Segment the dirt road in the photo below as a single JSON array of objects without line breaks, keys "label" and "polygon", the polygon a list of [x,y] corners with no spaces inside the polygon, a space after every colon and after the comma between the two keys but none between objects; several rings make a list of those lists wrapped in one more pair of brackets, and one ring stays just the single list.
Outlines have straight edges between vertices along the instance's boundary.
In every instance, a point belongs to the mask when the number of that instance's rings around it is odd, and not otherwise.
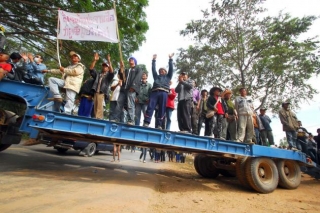
[{"label": "dirt road", "polygon": [[214,180],[202,178],[195,173],[190,156],[186,164],[170,163],[152,163],[148,158],[147,163],[139,162],[139,150],[134,153],[124,150],[122,153],[121,162],[111,163],[111,154],[101,153],[91,158],[78,156],[76,151],[69,151],[64,155],[59,155],[54,149],[40,145],[31,147],[15,146],[0,154],[0,213],[15,212],[93,212],[320,212],[320,181],[315,180],[307,175],[303,175],[302,182],[298,190],[290,190],[278,189],[270,194],[260,194],[244,189],[235,178],[225,178],[221,176]]}]

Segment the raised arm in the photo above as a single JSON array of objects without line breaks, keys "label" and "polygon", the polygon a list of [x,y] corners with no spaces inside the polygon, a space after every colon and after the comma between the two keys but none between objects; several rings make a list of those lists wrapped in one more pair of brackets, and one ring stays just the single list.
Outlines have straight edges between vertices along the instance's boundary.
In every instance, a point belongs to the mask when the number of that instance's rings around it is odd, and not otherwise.
[{"label": "raised arm", "polygon": [[120,61],[120,68],[118,76],[119,79],[123,81],[121,82],[124,83],[126,82],[126,79],[124,67],[124,62],[122,61]]},{"label": "raised arm", "polygon": [[107,60],[109,65],[109,73],[113,73],[114,71],[112,66],[110,54],[109,53],[106,57]]},{"label": "raised arm", "polygon": [[173,73],[173,62],[172,58],[174,54],[175,53],[171,53],[170,55],[169,53],[169,67],[168,74],[167,75],[170,80],[172,79]]},{"label": "raised arm", "polygon": [[152,66],[152,70],[153,78],[156,79],[158,75],[156,69],[156,62],[157,54],[155,54],[153,55]]},{"label": "raised arm", "polygon": [[89,68],[91,70],[93,70],[97,61],[99,60],[99,54],[98,53],[94,53],[94,57],[92,62]]}]

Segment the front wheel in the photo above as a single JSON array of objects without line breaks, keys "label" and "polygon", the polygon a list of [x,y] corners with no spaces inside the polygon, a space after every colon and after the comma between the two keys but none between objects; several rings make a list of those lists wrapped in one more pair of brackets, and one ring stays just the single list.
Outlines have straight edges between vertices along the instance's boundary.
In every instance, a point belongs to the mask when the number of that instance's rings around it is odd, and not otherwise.
[{"label": "front wheel", "polygon": [[92,157],[95,153],[96,151],[96,145],[95,143],[91,143],[82,151],[85,152],[88,157]]}]

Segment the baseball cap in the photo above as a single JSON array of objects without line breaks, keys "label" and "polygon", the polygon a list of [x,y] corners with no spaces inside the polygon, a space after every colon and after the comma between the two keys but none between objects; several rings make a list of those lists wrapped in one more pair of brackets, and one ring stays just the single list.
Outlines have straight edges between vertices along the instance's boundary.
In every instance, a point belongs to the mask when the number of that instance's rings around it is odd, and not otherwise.
[{"label": "baseball cap", "polygon": [[81,60],[81,56],[77,53],[73,51],[71,51],[70,54],[70,56],[76,55],[79,59],[80,60]]}]

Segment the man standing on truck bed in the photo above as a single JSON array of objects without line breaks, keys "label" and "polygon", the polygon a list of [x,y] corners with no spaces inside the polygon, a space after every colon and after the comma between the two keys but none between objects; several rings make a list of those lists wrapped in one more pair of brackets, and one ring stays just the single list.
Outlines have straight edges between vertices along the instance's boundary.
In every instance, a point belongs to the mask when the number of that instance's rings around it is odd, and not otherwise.
[{"label": "man standing on truck bed", "polygon": [[119,121],[124,122],[121,118],[121,114],[123,113],[123,109],[126,105],[127,107],[128,115],[127,124],[132,125],[134,125],[135,109],[135,101],[137,94],[139,94],[140,90],[141,80],[143,72],[137,65],[137,61],[134,57],[130,57],[129,60],[129,64],[130,68],[125,70],[124,66],[124,62],[122,60],[120,63],[120,70],[118,75],[118,79],[122,81],[122,85],[120,90],[120,94],[118,98],[118,103],[116,111],[116,121]]},{"label": "man standing on truck bed", "polygon": [[298,150],[296,144],[297,136],[297,132],[296,132],[299,127],[298,121],[296,116],[294,112],[291,111],[289,107],[290,103],[290,101],[286,101],[282,103],[282,109],[280,109],[279,113],[279,117],[281,122],[283,126],[283,131],[285,131],[288,144],[289,144],[289,149],[294,150],[294,151]]},{"label": "man standing on truck bed", "polygon": [[109,95],[108,94],[109,88],[113,78],[114,78],[114,74],[113,69],[111,63],[110,55],[108,54],[106,58],[107,58],[108,63],[102,63],[102,69],[100,73],[97,72],[94,68],[96,63],[99,59],[99,54],[95,52],[93,61],[89,69],[90,71],[90,75],[93,77],[94,81],[92,88],[93,89],[95,93],[94,98],[94,112],[95,118],[99,119],[103,119],[104,118],[103,113],[104,112],[103,107],[103,103],[105,99],[105,97]]},{"label": "man standing on truck bed", "polygon": [[49,84],[50,90],[53,94],[53,98],[48,98],[48,100],[52,100],[56,102],[61,103],[63,100],[59,90],[59,88],[66,88],[66,103],[64,107],[64,112],[67,114],[71,114],[74,104],[76,94],[79,93],[83,79],[84,71],[84,66],[81,62],[81,56],[73,51],[71,51],[70,54],[72,64],[65,68],[61,66],[59,69],[44,70],[41,72],[45,73],[47,72],[57,74],[63,74],[61,79],[54,77],[49,77]]}]

